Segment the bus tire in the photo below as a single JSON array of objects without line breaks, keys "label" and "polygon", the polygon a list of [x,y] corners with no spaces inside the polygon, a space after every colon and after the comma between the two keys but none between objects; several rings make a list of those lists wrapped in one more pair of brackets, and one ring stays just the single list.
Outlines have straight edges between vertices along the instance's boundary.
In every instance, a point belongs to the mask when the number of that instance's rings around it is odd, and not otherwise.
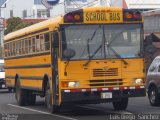
[{"label": "bus tire", "polygon": [[152,107],[153,106],[159,106],[160,104],[160,96],[156,87],[152,85],[149,89],[148,91],[148,95],[149,101]]},{"label": "bus tire", "polygon": [[15,95],[17,102],[19,106],[25,106],[27,103],[27,91],[21,88],[20,86],[20,82],[18,80],[16,83],[16,90]]},{"label": "bus tire", "polygon": [[51,95],[49,82],[48,81],[45,89],[45,102],[48,109],[51,113],[58,113],[60,110],[60,106],[56,105],[54,105],[52,104],[52,100]]},{"label": "bus tire", "polygon": [[128,104],[128,98],[123,98],[119,101],[113,102],[113,106],[115,110],[125,110],[127,108]]}]

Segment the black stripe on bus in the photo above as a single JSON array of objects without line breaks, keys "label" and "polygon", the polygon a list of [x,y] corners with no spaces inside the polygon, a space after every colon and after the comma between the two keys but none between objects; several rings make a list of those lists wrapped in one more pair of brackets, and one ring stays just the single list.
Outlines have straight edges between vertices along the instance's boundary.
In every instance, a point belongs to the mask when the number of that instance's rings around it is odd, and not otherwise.
[{"label": "black stripe on bus", "polygon": [[21,87],[22,89],[26,89],[38,91],[42,91],[42,89],[40,88],[34,87],[22,86]]},{"label": "black stripe on bus", "polygon": [[50,53],[50,51],[47,52],[34,54],[23,55],[21,56],[17,56],[6,58],[3,59],[7,60],[17,59],[24,58],[33,57],[38,56],[49,55]]},{"label": "black stripe on bus", "polygon": [[6,69],[17,69],[30,68],[46,68],[51,67],[51,64],[38,64],[36,65],[27,65],[23,66],[25,65],[21,66],[8,66],[4,68]]},{"label": "black stripe on bus", "polygon": [[15,79],[15,76],[5,76],[5,78],[14,79]]},{"label": "black stripe on bus", "polygon": [[[34,80],[43,80],[43,77],[39,76],[20,76],[20,81],[21,79]],[[15,78],[15,76],[6,76],[6,78],[16,79]]]},{"label": "black stripe on bus", "polygon": [[29,35],[38,34],[39,33],[47,31],[46,32],[50,29],[48,28],[44,28],[44,29],[37,31],[26,34],[21,36],[10,39],[6,40],[4,40],[4,43],[9,42],[16,39],[21,39],[19,38],[25,37]]}]

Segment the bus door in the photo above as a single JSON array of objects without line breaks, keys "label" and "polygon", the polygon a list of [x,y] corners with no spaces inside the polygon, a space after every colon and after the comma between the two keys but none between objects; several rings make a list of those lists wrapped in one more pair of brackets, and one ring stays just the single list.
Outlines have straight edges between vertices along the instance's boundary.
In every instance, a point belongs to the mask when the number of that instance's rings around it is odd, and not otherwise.
[{"label": "bus door", "polygon": [[58,96],[59,92],[58,88],[59,90],[58,85],[58,81],[59,83],[58,78],[58,57],[59,43],[59,36],[58,31],[54,31],[52,34],[52,43],[51,48],[52,52],[51,50],[52,62],[52,83],[53,89],[52,87],[53,95],[53,103],[56,105],[58,105],[59,101],[58,103]]}]

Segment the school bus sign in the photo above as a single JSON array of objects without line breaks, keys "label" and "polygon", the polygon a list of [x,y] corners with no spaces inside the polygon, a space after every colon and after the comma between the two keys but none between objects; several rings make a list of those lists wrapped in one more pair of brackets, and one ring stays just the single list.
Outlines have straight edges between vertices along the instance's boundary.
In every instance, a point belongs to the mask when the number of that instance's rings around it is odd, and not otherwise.
[{"label": "school bus sign", "polygon": [[96,22],[101,23],[113,23],[111,22],[115,23],[119,23],[123,21],[123,19],[122,10],[116,10],[112,11],[114,10],[110,11],[109,9],[105,8],[104,8],[100,10],[96,10],[96,9],[91,11],[89,10],[85,10],[84,8],[84,15],[83,13],[84,17],[83,15],[84,19],[84,23],[98,23]]}]

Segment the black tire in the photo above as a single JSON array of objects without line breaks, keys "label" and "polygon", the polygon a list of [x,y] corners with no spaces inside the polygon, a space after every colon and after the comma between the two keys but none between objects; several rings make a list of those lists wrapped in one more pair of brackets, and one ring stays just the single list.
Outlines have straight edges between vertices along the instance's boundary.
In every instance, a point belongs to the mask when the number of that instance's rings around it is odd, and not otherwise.
[{"label": "black tire", "polygon": [[48,109],[51,113],[56,113],[60,112],[60,106],[56,105],[53,105],[52,102],[51,94],[50,90],[49,81],[46,86],[45,93],[45,102]]},{"label": "black tire", "polygon": [[157,88],[155,86],[151,86],[148,91],[148,95],[149,101],[152,106],[159,106],[160,104],[160,94],[158,92]]},{"label": "black tire", "polygon": [[125,110],[127,108],[128,104],[128,98],[123,98],[119,101],[117,101],[112,103],[115,110]]},{"label": "black tire", "polygon": [[20,83],[18,80],[16,83],[16,90],[15,95],[18,105],[23,106],[27,105],[27,91],[21,88],[20,87]]}]

